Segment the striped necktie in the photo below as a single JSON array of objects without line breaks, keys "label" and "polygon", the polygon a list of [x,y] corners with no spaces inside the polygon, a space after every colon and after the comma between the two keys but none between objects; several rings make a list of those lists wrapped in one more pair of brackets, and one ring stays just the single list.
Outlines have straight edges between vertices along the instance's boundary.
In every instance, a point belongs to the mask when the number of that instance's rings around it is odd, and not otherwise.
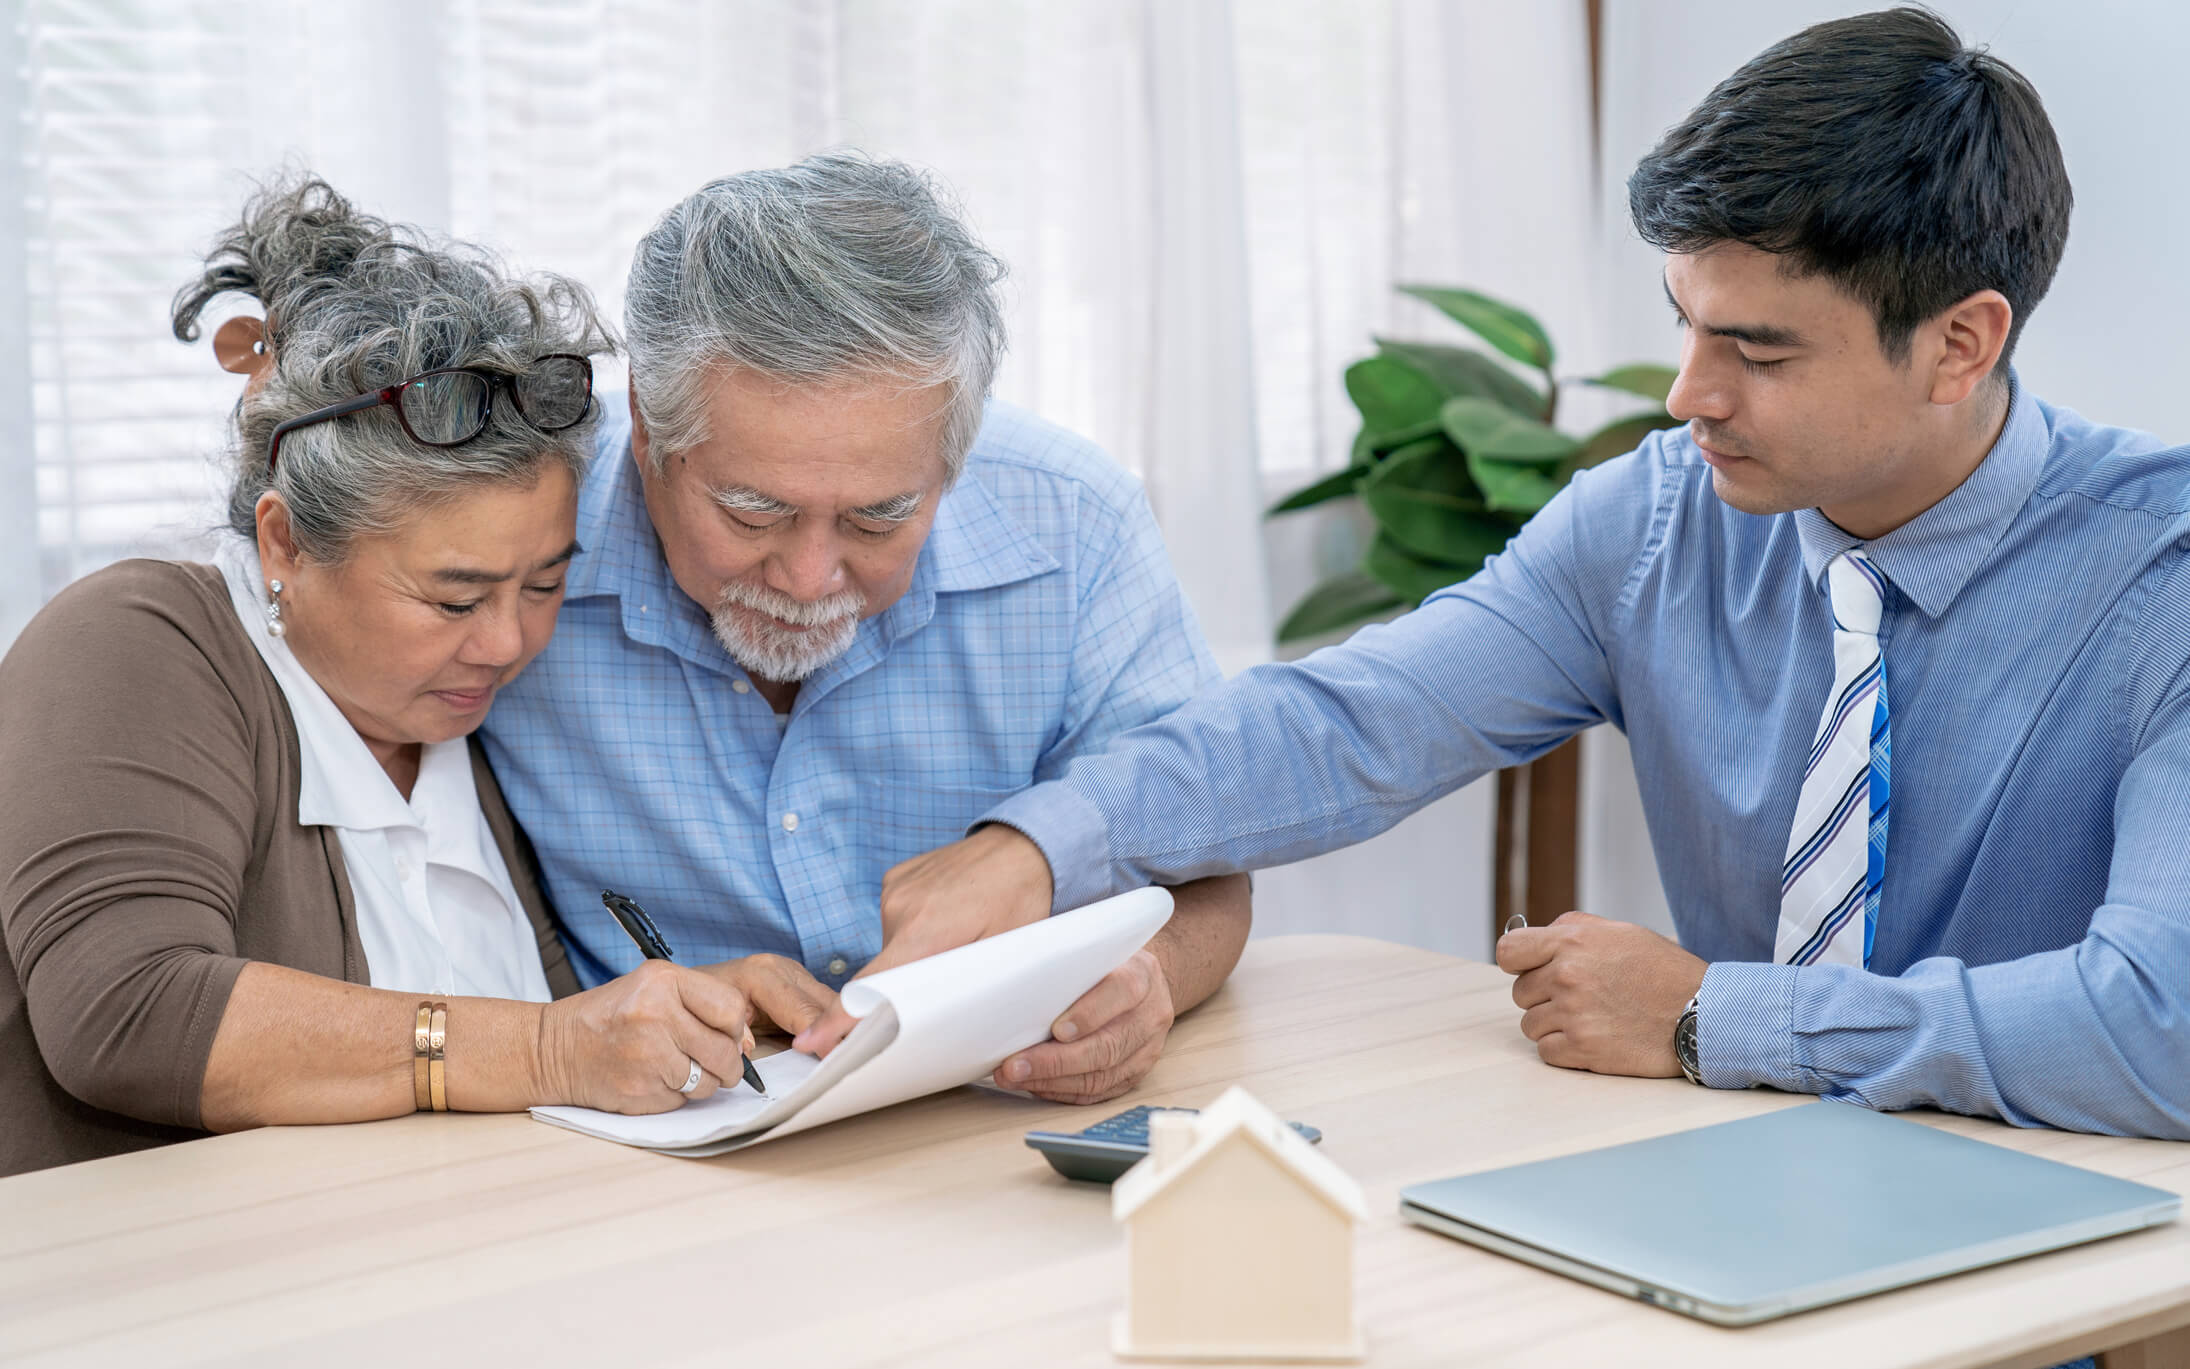
[{"label": "striped necktie", "polygon": [[1882,617],[1885,578],[1860,550],[1847,550],[1830,563],[1826,577],[1834,628],[1835,678],[1810,750],[1783,871],[1782,902],[1773,958],[1784,964],[1829,963],[1868,966],[1875,932],[1887,839],[1890,786],[1890,746],[1887,683],[1877,635]]}]

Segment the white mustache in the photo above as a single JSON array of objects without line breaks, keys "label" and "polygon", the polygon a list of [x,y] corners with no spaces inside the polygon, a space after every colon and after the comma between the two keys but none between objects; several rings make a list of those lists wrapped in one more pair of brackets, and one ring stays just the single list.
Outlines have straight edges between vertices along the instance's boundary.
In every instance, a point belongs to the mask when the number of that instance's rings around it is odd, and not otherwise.
[{"label": "white mustache", "polygon": [[765,587],[732,582],[723,586],[718,597],[718,612],[724,607],[739,606],[765,614],[783,623],[801,627],[819,626],[857,615],[865,608],[865,597],[857,591],[849,589],[811,601],[803,601]]},{"label": "white mustache", "polygon": [[[857,590],[845,590],[814,601],[802,601],[761,586],[733,583],[721,588],[711,620],[717,639],[733,659],[759,678],[787,683],[805,679],[842,655],[854,641],[867,600]],[[759,623],[744,619],[731,610],[742,607],[765,616]]]}]

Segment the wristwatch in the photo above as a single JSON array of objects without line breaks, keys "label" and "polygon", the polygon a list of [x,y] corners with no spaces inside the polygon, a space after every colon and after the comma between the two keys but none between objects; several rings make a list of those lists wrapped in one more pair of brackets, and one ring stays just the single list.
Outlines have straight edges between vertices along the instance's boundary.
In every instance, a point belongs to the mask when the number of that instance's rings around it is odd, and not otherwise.
[{"label": "wristwatch", "polygon": [[1674,1051],[1681,1069],[1689,1081],[1699,1086],[1706,1086],[1701,1076],[1698,1056],[1697,1033],[1699,995],[1690,1000],[1677,1022],[1674,1037]]}]

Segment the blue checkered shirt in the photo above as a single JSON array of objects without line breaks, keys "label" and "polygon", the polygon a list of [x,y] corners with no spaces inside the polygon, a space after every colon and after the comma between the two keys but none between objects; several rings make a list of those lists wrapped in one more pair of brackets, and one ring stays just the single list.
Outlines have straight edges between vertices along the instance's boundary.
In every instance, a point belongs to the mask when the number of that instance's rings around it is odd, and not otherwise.
[{"label": "blue checkered shirt", "polygon": [[606,398],[597,456],[581,495],[577,555],[552,643],[497,699],[482,736],[509,803],[535,845],[574,965],[588,986],[634,968],[640,955],[599,902],[610,887],[644,905],[681,962],[698,964],[761,951],[793,957],[834,987],[880,949],[880,880],[893,864],[959,838],[984,811],[1133,727],[1169,712],[1219,675],[1179,587],[1139,483],[1089,443],[1005,405],[992,405],[959,483],[943,498],[906,595],[861,626],[848,652],[802,685],[786,731],[712,633],[707,615],[672,580],[643,505],[621,396]]},{"label": "blue checkered shirt", "polygon": [[1256,667],[997,810],[1046,850],[1065,906],[1117,889],[1281,863],[1360,840],[1486,771],[1531,760],[1586,726],[1609,721],[1628,735],[1662,880],[1682,943],[1711,963],[1700,992],[1699,1063],[1713,1086],[1767,1085],[1889,1108],[1929,1105],[2033,1126],[2190,1138],[2190,453],[2041,403],[2018,387],[1998,443],[1961,488],[1865,549],[1888,582],[1879,642],[1892,690],[1893,808],[1871,967],[1772,964],[1784,858],[1806,759],[1835,669],[1825,566],[1856,541],[1813,510],[1772,517],[1745,515],[1718,500],[1700,452],[1682,429],[1655,435],[1637,452],[1580,475],[1480,574],[1398,619],[1292,664]]}]

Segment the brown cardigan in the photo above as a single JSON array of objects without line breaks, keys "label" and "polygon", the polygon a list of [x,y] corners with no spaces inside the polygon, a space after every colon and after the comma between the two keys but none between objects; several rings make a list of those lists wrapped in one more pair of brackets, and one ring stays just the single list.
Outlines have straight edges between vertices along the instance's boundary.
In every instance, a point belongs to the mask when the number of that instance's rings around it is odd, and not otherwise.
[{"label": "brown cardigan", "polygon": [[[141,560],[120,563],[73,584],[36,615],[0,664],[0,1149],[0,1176],[200,1136],[200,1093],[211,1046],[239,969],[254,959],[360,984],[370,982],[342,856],[334,831],[297,823],[300,770],[298,733],[282,693],[237,619],[223,576],[212,566]],[[485,815],[536,934],[549,988],[558,998],[578,989],[540,890],[531,854],[474,740],[471,758]]]}]

